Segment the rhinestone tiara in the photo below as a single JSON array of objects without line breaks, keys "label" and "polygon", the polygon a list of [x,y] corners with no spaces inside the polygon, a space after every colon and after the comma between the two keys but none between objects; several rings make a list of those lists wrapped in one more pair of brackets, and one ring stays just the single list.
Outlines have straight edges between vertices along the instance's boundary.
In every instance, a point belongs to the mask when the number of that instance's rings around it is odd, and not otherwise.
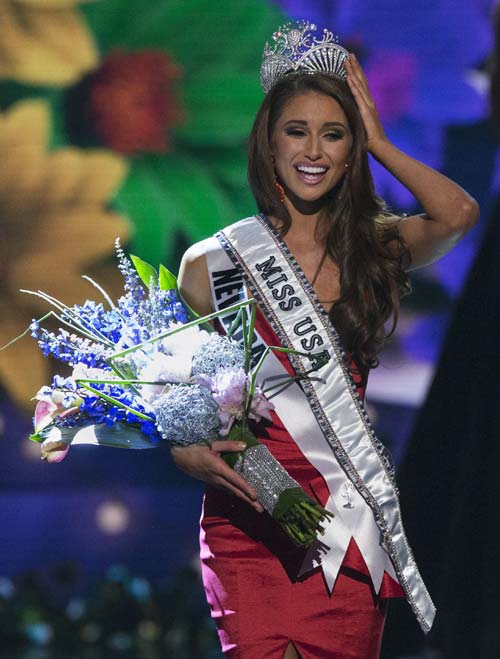
[{"label": "rhinestone tiara", "polygon": [[288,23],[281,27],[272,36],[275,43],[270,46],[268,41],[264,48],[260,73],[261,86],[266,94],[278,80],[285,76],[300,72],[308,74],[322,73],[341,80],[346,80],[346,74],[344,64],[349,55],[348,51],[338,44],[338,38],[325,28],[321,34],[318,30],[316,25],[305,21],[295,23]]}]

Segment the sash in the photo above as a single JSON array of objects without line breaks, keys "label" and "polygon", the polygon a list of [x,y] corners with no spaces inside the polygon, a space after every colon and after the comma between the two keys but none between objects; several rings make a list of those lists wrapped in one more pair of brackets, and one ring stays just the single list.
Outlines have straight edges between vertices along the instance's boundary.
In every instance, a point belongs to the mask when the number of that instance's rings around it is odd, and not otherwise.
[{"label": "sash", "polygon": [[[237,222],[215,235],[234,267],[217,269],[218,250],[209,250],[207,256],[215,305],[222,309],[246,295],[236,279],[242,277],[284,346],[321,355],[326,352],[331,359],[311,378],[287,388],[286,395],[273,398],[277,413],[289,429],[286,419],[292,419],[293,437],[306,457],[326,479],[330,494],[327,506],[336,515],[325,534],[311,551],[302,572],[321,562],[328,585],[332,588],[350,538],[354,537],[368,566],[377,592],[385,570],[397,578],[423,630],[429,632],[435,615],[435,608],[420,575],[403,529],[393,470],[386,452],[374,433],[354,383],[337,335],[309,283],[278,233],[263,214]],[[260,379],[276,376],[277,358],[269,356]],[[298,356],[290,356],[298,375],[311,367],[309,360]],[[255,348],[258,354],[265,347],[261,338],[256,335]]]},{"label": "sash", "polygon": [[[323,433],[300,386],[295,383],[286,386],[286,393],[279,393],[272,397],[276,412],[294,441],[325,480],[330,494],[325,506],[336,517],[327,524],[325,532],[310,550],[299,572],[299,576],[321,565],[328,589],[332,591],[350,541],[354,537],[368,568],[376,592],[378,592],[385,572],[398,580],[388,554],[378,546],[380,533],[369,506],[354,488],[328,449],[325,451]],[[206,240],[206,255],[214,306],[221,311],[247,297],[242,271],[235,267],[216,239]],[[277,378],[290,377],[275,353],[269,353],[259,374],[258,383],[263,387]],[[256,330],[252,350],[254,364],[259,359],[266,346]],[[227,332],[236,317],[236,313],[220,319]],[[236,340],[242,340],[237,331],[232,337]]]}]

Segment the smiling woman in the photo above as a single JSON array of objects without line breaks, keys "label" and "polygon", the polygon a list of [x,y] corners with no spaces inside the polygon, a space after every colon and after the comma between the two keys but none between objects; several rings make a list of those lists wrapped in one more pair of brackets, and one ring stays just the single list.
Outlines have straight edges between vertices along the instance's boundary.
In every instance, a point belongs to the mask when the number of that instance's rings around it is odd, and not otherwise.
[{"label": "smiling woman", "polygon": [[[249,179],[260,213],[228,226],[214,237],[191,247],[184,256],[180,274],[181,293],[200,314],[222,309],[250,294],[258,301],[256,355],[265,346],[280,346],[301,351],[297,355],[272,354],[259,375],[262,386],[288,374],[299,380],[273,396],[272,421],[257,424],[253,432],[304,489],[334,515],[322,535],[309,549],[295,549],[256,505],[254,490],[236,473],[228,473],[219,452],[234,449],[217,441],[210,447],[174,448],[173,459],[182,470],[207,482],[200,537],[203,580],[212,615],[217,624],[223,650],[229,659],[328,659],[333,656],[355,659],[378,659],[388,598],[406,597],[425,633],[431,629],[435,612],[403,530],[392,461],[370,425],[363,403],[368,369],[375,366],[384,338],[384,325],[392,316],[395,327],[399,297],[408,290],[407,269],[431,262],[450,249],[477,219],[477,203],[455,183],[398,150],[385,136],[364,75],[354,56],[337,44],[331,32],[305,23],[285,26],[273,35],[274,45],[265,47],[261,75],[266,96],[256,116],[249,142]],[[375,192],[368,164],[368,151],[416,196],[426,213],[405,219],[390,213]],[[306,378],[311,361],[322,364],[312,378]],[[232,322],[229,318],[219,330],[228,332]]]},{"label": "smiling woman", "polygon": [[[348,349],[355,354],[359,367],[374,367],[384,339],[385,323],[392,315],[396,324],[400,296],[410,289],[402,261],[409,258],[397,227],[400,218],[389,214],[375,193],[367,157],[365,128],[357,105],[345,81],[326,76],[295,74],[280,78],[268,93],[256,117],[249,143],[249,180],[259,208],[276,222],[292,252],[297,255],[304,271]],[[276,186],[282,186],[287,199],[282,204],[276,195]],[[318,173],[305,172],[313,166],[323,168]],[[367,296],[377,304],[366,305]],[[301,219],[293,223],[293,215]]]},{"label": "smiling woman", "polygon": [[337,185],[348,167],[352,144],[352,136],[347,118],[342,108],[335,99],[316,92],[310,91],[292,98],[286,106],[273,130],[271,141],[272,156],[277,177],[284,187],[287,197],[307,206],[322,205],[324,196]]}]

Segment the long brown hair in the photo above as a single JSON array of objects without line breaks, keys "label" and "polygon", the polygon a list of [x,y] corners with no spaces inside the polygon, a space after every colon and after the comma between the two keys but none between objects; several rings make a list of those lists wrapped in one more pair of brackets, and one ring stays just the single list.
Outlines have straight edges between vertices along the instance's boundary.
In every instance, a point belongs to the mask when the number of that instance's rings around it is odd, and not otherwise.
[{"label": "long brown hair", "polygon": [[[365,129],[355,101],[346,83],[321,74],[294,74],[283,78],[268,93],[257,114],[249,140],[249,182],[260,211],[279,219],[281,232],[285,235],[291,225],[291,218],[276,189],[270,144],[274,128],[286,105],[294,96],[312,91],[330,96],[340,104],[348,120],[353,139],[348,170],[327,201],[318,225],[324,236],[326,253],[337,264],[340,274],[340,297],[331,308],[329,315],[343,342],[360,366],[373,367],[378,364],[377,354],[382,347],[385,338],[393,333],[397,322],[400,296],[410,291],[409,281],[403,267],[403,261],[409,258],[409,253],[400,236],[397,227],[400,217],[390,214],[381,199],[376,195],[368,161]],[[392,324],[386,336],[384,326],[392,316]]]}]

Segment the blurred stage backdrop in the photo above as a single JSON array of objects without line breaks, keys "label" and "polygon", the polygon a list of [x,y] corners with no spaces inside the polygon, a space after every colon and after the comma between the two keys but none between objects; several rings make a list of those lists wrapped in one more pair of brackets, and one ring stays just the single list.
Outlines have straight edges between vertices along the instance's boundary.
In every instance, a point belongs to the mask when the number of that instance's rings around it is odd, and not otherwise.
[{"label": "blurred stage backdrop", "polygon": [[[362,60],[388,134],[398,146],[454,178],[477,198],[483,210],[480,223],[448,257],[412,277],[415,293],[404,300],[398,335],[391,339],[368,388],[368,404],[379,431],[399,462],[403,459],[413,422],[430,385],[448,322],[478,248],[500,180],[498,151],[488,119],[488,59],[493,47],[493,0],[435,0],[416,3],[386,0],[126,0],[0,0],[0,344],[4,344],[47,310],[35,298],[19,293],[19,289],[44,290],[72,304],[95,295],[80,274],[91,274],[115,295],[121,290],[113,259],[114,238],[151,263],[163,262],[175,272],[185,246],[256,210],[246,183],[245,141],[262,96],[257,80],[263,42],[288,18],[307,18],[332,30]],[[31,427],[32,397],[50,376],[52,365],[41,357],[33,339],[27,337],[0,354],[1,497],[0,530],[0,657],[168,657],[201,659],[220,656],[199,583],[196,556],[201,487],[174,470],[164,449],[136,453],[78,447],[60,466],[41,463],[38,446],[26,440]],[[374,163],[377,189],[395,211],[411,213],[418,209],[410,194]],[[421,657],[444,657],[428,645]]]}]

